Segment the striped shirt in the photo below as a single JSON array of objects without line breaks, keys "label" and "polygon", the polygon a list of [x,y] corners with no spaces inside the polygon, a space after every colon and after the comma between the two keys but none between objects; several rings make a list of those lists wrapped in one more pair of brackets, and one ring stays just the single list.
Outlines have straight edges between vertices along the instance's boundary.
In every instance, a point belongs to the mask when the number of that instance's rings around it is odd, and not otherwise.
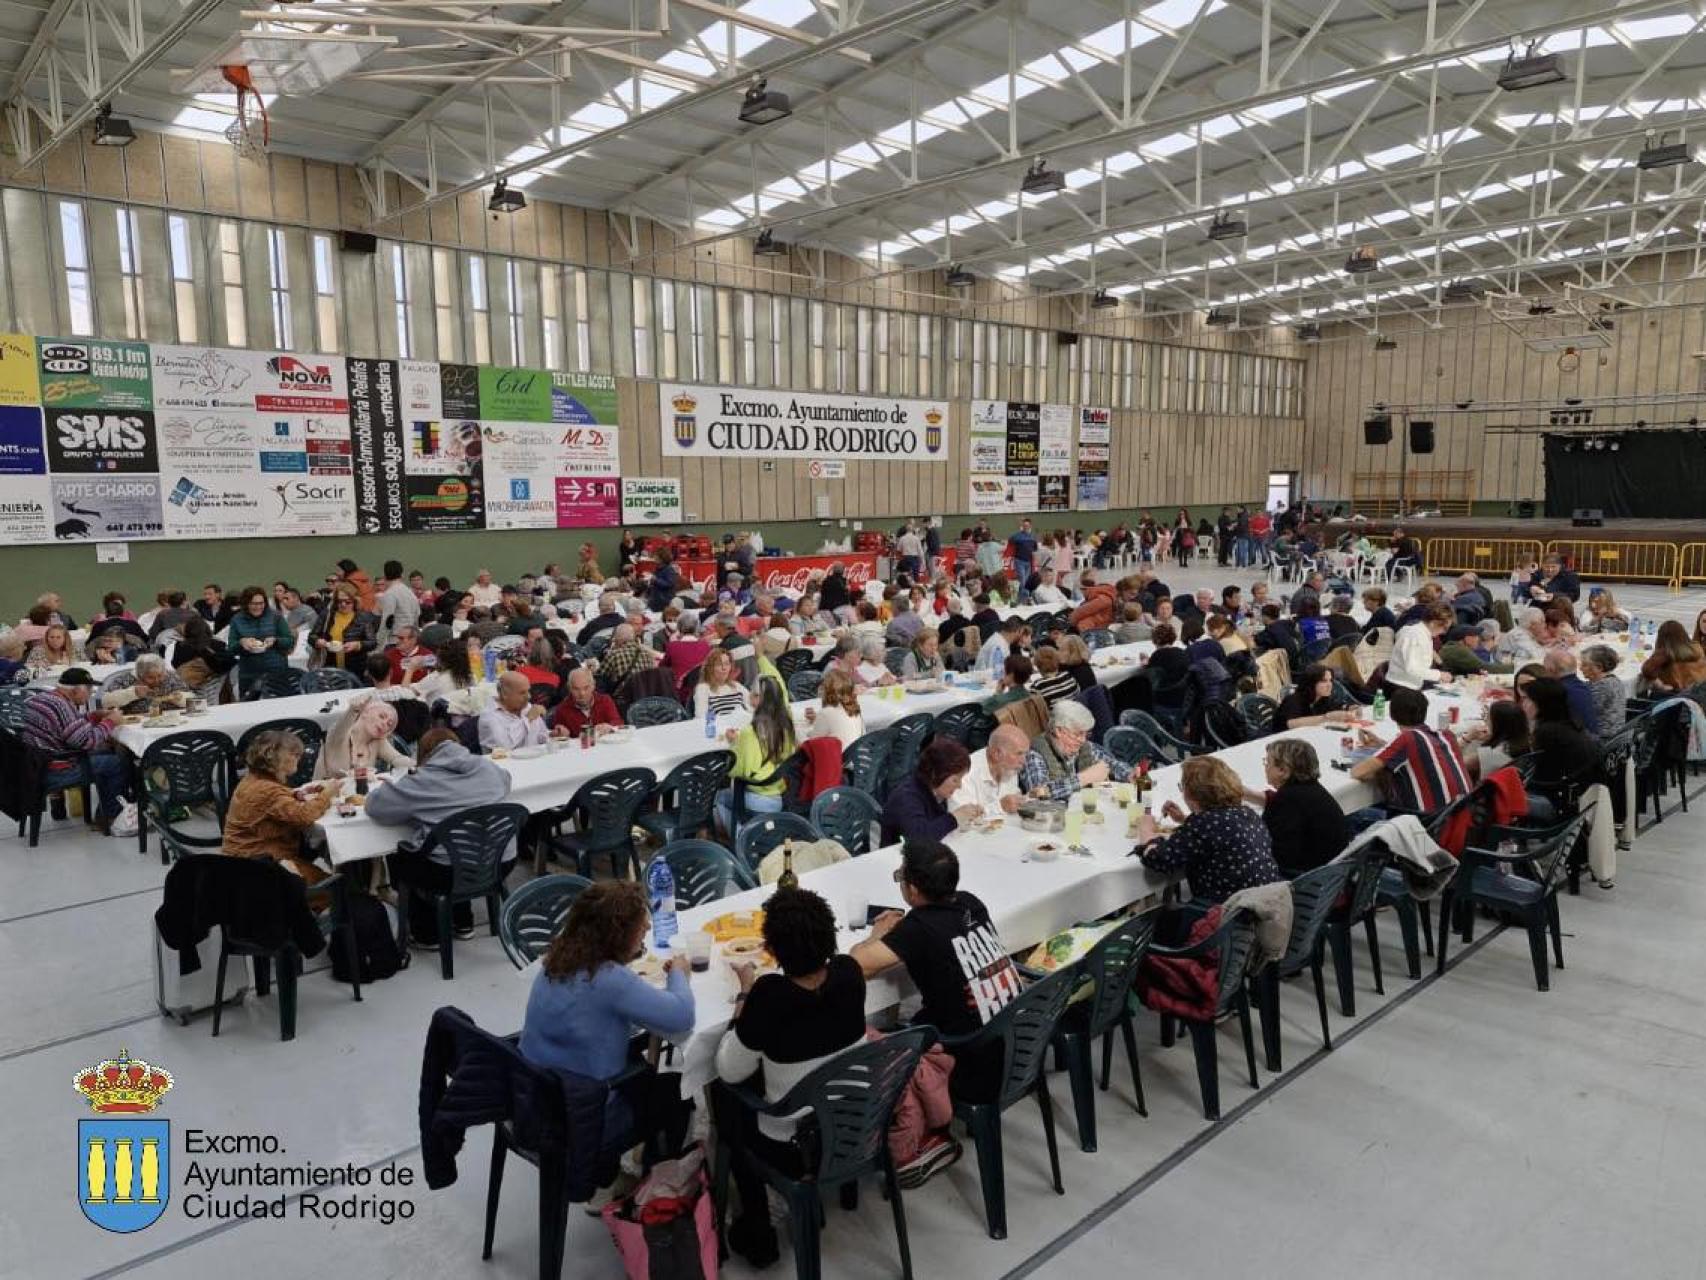
[{"label": "striped shirt", "polygon": [[707,710],[719,717],[738,711],[749,709],[748,695],[744,687],[734,682],[715,691],[701,681],[694,689],[696,716],[702,720]]},{"label": "striped shirt", "polygon": [[1393,800],[1400,806],[1428,813],[1437,811],[1468,792],[1470,784],[1455,743],[1424,725],[1403,729],[1396,738],[1379,752],[1377,757],[1385,766],[1393,782]]},{"label": "striped shirt", "polygon": [[72,751],[93,751],[105,746],[112,734],[112,726],[106,721],[92,719],[87,711],[76,706],[66,697],[56,692],[46,692],[30,699],[25,703],[22,715],[22,736],[26,744],[49,753]]},{"label": "striped shirt", "polygon": [[1028,686],[1031,691],[1043,697],[1051,707],[1058,701],[1075,695],[1079,690],[1079,684],[1072,672],[1059,668],[1053,675],[1035,675]]}]

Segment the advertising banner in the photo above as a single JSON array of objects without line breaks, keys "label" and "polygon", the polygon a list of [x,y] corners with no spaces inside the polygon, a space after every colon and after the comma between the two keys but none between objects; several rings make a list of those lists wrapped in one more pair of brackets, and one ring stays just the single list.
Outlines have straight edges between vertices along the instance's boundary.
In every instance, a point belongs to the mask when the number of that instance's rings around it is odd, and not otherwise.
[{"label": "advertising banner", "polygon": [[313,536],[350,535],[356,532],[355,481],[351,475],[310,475],[268,476],[264,485],[267,492],[264,508],[267,534],[283,536]]},{"label": "advertising banner", "polygon": [[551,375],[551,416],[554,421],[584,425],[600,424],[613,426],[618,423],[616,382],[614,378],[607,375],[570,372],[558,372]]},{"label": "advertising banner", "polygon": [[79,536],[79,525],[66,526],[64,534],[55,535],[51,483],[47,477],[10,474],[0,474],[0,538],[19,543],[48,541],[60,536],[71,540]]},{"label": "advertising banner", "polygon": [[621,486],[619,478],[613,475],[605,477],[560,476],[556,479],[555,488],[557,528],[617,527],[621,517]]},{"label": "advertising banner", "polygon": [[[345,363],[350,400],[349,432],[351,448],[355,529],[365,535],[403,532],[408,527],[405,482],[405,439],[399,409],[398,364],[387,360],[351,359]],[[433,395],[437,394],[437,366],[426,366],[431,369]]]},{"label": "advertising banner", "polygon": [[52,478],[53,534],[57,540],[84,541],[160,538],[164,533],[160,476],[154,475]]},{"label": "advertising banner", "polygon": [[528,422],[550,422],[552,418],[552,385],[550,377],[545,371],[525,368],[480,366],[478,370],[478,411],[474,416],[489,420]]},{"label": "advertising banner", "polygon": [[255,406],[255,379],[260,366],[253,358],[254,353],[229,351],[209,347],[153,346],[151,350],[154,405],[155,409],[214,410],[253,410]]},{"label": "advertising banner", "polygon": [[152,409],[150,349],[145,343],[118,342],[55,338],[38,340],[40,389],[43,405],[49,408]]},{"label": "advertising banner", "polygon": [[46,435],[50,462],[53,472],[96,473],[106,472],[157,473],[159,469],[154,413],[148,411],[48,410]]},{"label": "advertising banner", "polygon": [[0,406],[0,475],[46,475],[47,461],[44,441],[42,411],[34,407]]},{"label": "advertising banner", "polygon": [[856,460],[946,462],[947,403],[889,397],[839,395],[661,383],[659,389],[663,454],[672,457],[842,458]]},{"label": "advertising banner", "polygon": [[681,479],[672,477],[622,477],[622,522],[624,526],[653,524],[660,525],[681,523],[683,514]]},{"label": "advertising banner", "polygon": [[414,532],[466,531],[484,528],[484,497],[481,477],[477,468],[469,475],[409,475],[405,477],[407,530]]},{"label": "advertising banner", "polygon": [[[400,416],[403,421],[436,420],[444,418],[441,369],[437,362],[429,362],[404,360],[397,363],[396,379],[400,382],[399,399],[401,406]],[[354,373],[353,367],[350,372],[353,397]]]},{"label": "advertising banner", "polygon": [[1092,511],[1107,510],[1109,501],[1109,478],[1111,427],[1111,408],[1083,405],[1078,412],[1079,433],[1076,508],[1082,510]]},{"label": "advertising banner", "polygon": [[256,352],[251,357],[254,372],[249,384],[254,390],[253,408],[264,413],[310,413],[347,415],[349,411],[348,391],[345,362],[342,357],[271,352]]},{"label": "advertising banner", "polygon": [[410,421],[405,432],[407,444],[405,468],[407,474],[428,476],[478,474],[483,447],[481,425],[477,420]]},{"label": "advertising banner", "polygon": [[481,458],[486,489],[486,527],[494,529],[536,528],[549,529],[558,527],[555,484],[562,472],[559,440],[564,428],[549,422],[486,422],[481,425]]},{"label": "advertising banner", "polygon": [[[480,372],[477,366],[447,363],[439,365],[441,417],[451,419],[477,419],[481,415],[479,394]],[[419,420],[411,416],[410,421]]]},{"label": "advertising banner", "polygon": [[36,342],[31,336],[0,332],[0,406],[39,406],[41,399]]}]

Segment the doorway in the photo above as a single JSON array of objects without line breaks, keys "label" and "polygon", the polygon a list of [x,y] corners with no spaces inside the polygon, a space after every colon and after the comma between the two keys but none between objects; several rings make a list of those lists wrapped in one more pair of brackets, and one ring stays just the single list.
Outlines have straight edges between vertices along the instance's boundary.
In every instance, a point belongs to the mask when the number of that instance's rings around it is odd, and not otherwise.
[{"label": "doorway", "polygon": [[1271,513],[1284,509],[1288,509],[1294,504],[1297,472],[1270,472],[1268,476],[1265,509]]}]

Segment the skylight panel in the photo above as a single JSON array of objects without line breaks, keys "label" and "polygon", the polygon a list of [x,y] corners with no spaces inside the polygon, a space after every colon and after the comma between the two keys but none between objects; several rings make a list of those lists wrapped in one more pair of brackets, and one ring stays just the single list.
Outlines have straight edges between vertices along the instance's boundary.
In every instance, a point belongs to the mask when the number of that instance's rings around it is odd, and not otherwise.
[{"label": "skylight panel", "polygon": [[1686,35],[1693,29],[1696,20],[1686,12],[1649,18],[1620,21],[1613,24],[1616,30],[1630,40],[1639,41],[1654,39],[1672,39]]},{"label": "skylight panel", "polygon": [[1196,144],[1194,137],[1185,133],[1175,133],[1141,144],[1138,149],[1141,154],[1153,158],[1165,158],[1189,149]]},{"label": "skylight panel", "polygon": [[[1187,27],[1195,20],[1202,5],[1201,0],[1161,0],[1143,11],[1144,18],[1176,31]],[[1210,0],[1209,13],[1217,12],[1225,7],[1221,0]]]}]

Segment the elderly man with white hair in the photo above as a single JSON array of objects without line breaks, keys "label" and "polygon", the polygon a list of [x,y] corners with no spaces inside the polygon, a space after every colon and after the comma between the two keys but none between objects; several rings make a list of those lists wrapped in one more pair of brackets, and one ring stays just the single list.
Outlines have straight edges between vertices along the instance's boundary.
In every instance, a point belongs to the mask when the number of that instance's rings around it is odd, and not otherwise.
[{"label": "elderly man with white hair", "polygon": [[551,732],[546,721],[544,708],[530,702],[530,685],[526,676],[511,670],[498,678],[496,704],[481,714],[478,723],[479,740],[483,749],[488,752],[499,749],[514,750],[529,746],[544,745]]},{"label": "elderly man with white hair", "polygon": [[578,645],[585,646],[597,635],[621,624],[625,620],[619,608],[618,596],[613,592],[605,592],[598,600],[599,612],[582,628],[574,640]]},{"label": "elderly man with white hair", "polygon": [[1554,648],[1546,651],[1542,659],[1542,665],[1547,675],[1556,678],[1563,685],[1570,710],[1590,736],[1600,736],[1597,705],[1589,683],[1578,674],[1578,658],[1571,650]]},{"label": "elderly man with white hair", "polygon": [[103,705],[111,707],[138,704],[138,710],[168,695],[187,693],[189,688],[161,655],[145,653],[137,658],[131,671],[114,674],[106,684],[101,696]]},{"label": "elderly man with white hair", "polygon": [[653,649],[641,643],[634,627],[627,623],[621,623],[613,630],[611,644],[600,661],[599,675],[610,691],[615,691],[629,677],[639,671],[653,669],[657,663],[657,654]]},{"label": "elderly man with white hair", "polygon": [[1068,598],[1058,585],[1056,571],[1052,568],[1044,568],[1038,572],[1039,583],[1031,592],[1031,599],[1034,604],[1059,604],[1066,603]]},{"label": "elderly man with white hair", "polygon": [[1016,812],[1020,802],[1019,772],[1029,748],[1029,741],[1024,732],[1015,725],[1005,724],[997,727],[991,734],[986,747],[972,754],[969,771],[949,802],[950,812],[972,807],[987,815]]},{"label": "elderly man with white hair", "polygon": [[1090,740],[1095,718],[1088,708],[1076,701],[1067,699],[1053,705],[1049,729],[1033,740],[1020,768],[1019,786],[1028,797],[1063,801],[1078,789],[1111,780],[1123,782],[1130,779],[1132,770]]}]

